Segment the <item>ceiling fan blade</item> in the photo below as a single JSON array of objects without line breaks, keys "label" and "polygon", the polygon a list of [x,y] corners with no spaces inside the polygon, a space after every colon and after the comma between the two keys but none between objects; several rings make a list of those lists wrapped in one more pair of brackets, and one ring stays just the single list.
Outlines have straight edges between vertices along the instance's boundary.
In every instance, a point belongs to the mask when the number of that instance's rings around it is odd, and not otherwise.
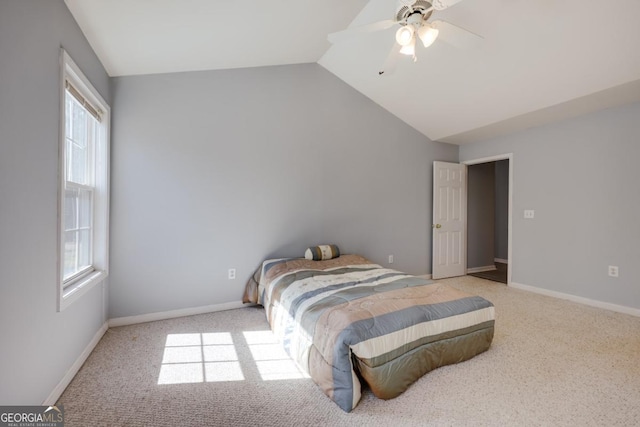
[{"label": "ceiling fan blade", "polygon": [[467,50],[477,48],[484,38],[463,28],[457,26],[446,21],[441,20],[437,20],[430,23],[432,27],[439,30],[438,40],[441,40],[458,48]]},{"label": "ceiling fan blade", "polygon": [[463,0],[434,0],[432,3],[433,8],[436,10],[443,10],[448,8],[458,3]]},{"label": "ceiling fan blade", "polygon": [[398,22],[394,20],[385,20],[374,23],[356,27],[350,28],[340,31],[328,34],[328,38],[329,42],[333,43],[337,43],[350,38],[359,34],[373,32],[388,29]]},{"label": "ceiling fan blade", "polygon": [[396,68],[400,53],[401,46],[395,42],[392,48],[381,68],[377,73],[381,76],[386,76],[390,75],[394,73]]}]

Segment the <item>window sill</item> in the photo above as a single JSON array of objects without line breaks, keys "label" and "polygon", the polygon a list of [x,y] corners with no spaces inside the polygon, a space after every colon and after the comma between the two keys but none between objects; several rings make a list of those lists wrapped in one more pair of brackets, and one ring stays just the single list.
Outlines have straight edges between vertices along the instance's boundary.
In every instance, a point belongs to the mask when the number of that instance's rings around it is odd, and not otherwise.
[{"label": "window sill", "polygon": [[90,290],[96,285],[102,282],[107,276],[107,271],[96,270],[91,273],[78,279],[78,280],[63,290],[61,288],[61,296],[59,299],[59,307],[58,311],[62,311],[79,298]]}]

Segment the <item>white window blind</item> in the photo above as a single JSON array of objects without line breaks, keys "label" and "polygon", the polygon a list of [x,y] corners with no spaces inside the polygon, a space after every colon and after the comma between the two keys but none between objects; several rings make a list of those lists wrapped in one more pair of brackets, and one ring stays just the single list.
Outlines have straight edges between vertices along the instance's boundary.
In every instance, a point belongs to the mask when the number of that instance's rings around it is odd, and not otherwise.
[{"label": "white window blind", "polygon": [[78,101],[81,106],[99,122],[101,122],[103,113],[99,108],[95,107],[88,101],[85,98],[73,85],[69,80],[65,80],[65,90]]}]

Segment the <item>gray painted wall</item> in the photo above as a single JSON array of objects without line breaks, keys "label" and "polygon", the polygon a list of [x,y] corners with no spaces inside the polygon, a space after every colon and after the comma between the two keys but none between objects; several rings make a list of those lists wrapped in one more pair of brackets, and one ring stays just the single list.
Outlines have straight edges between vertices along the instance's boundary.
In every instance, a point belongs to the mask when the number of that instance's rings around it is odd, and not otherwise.
[{"label": "gray painted wall", "polygon": [[41,404],[61,380],[105,321],[105,300],[102,285],[97,286],[61,313],[57,313],[57,226],[59,99],[59,48],[63,46],[106,100],[109,101],[109,78],[62,0],[40,0],[4,1],[0,3],[0,132],[0,340],[2,350],[0,358],[0,405],[17,404]]},{"label": "gray painted wall", "polygon": [[[336,242],[344,253],[358,253],[386,266],[389,253],[395,256],[394,268],[417,274],[430,273],[432,161],[458,161],[458,146],[432,142],[316,64],[113,78],[113,117],[110,318],[239,301],[247,279],[264,258],[283,256],[303,256],[306,246]],[[237,268],[237,280],[227,280],[227,269]]]},{"label": "gray painted wall", "polygon": [[467,169],[468,176],[467,218],[467,268],[494,266],[495,206],[495,179],[494,162],[470,165]]},{"label": "gray painted wall", "polygon": [[[640,198],[638,192],[640,173],[637,163],[640,158],[640,102],[525,131],[484,142],[460,146],[460,160],[468,160],[512,152],[514,173],[513,224],[513,248],[512,273],[514,282],[634,308],[640,308],[640,269],[638,243],[640,239]],[[607,277],[607,265],[617,265],[620,269],[620,278]],[[535,218],[529,221],[523,218],[523,209],[535,209]]]},{"label": "gray painted wall", "polygon": [[495,217],[494,242],[495,246],[494,251],[495,258],[506,260],[508,259],[508,219],[509,175],[509,160],[501,160],[495,162]]}]

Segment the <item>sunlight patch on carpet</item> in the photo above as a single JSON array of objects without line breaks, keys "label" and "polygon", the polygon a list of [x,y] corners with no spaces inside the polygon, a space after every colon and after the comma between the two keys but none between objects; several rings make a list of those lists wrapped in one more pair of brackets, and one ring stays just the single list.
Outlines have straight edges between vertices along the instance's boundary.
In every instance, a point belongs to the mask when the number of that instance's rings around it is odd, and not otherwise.
[{"label": "sunlight patch on carpet", "polygon": [[[226,332],[167,334],[157,385],[212,382],[245,381],[244,369],[257,369],[262,381],[301,379],[310,377],[299,369],[270,330],[245,331],[240,334]],[[241,360],[238,355],[237,345],[243,346],[245,354],[248,347],[252,360]]]},{"label": "sunlight patch on carpet", "polygon": [[157,384],[179,384],[204,382],[241,381],[245,379],[232,338],[230,333],[191,333],[187,334],[171,334],[167,335],[161,367]]},{"label": "sunlight patch on carpet", "polygon": [[310,377],[299,370],[294,362],[287,354],[272,332],[267,330],[265,331],[247,331],[243,332],[245,340],[249,346],[251,353],[263,381],[291,379],[308,378]]}]

